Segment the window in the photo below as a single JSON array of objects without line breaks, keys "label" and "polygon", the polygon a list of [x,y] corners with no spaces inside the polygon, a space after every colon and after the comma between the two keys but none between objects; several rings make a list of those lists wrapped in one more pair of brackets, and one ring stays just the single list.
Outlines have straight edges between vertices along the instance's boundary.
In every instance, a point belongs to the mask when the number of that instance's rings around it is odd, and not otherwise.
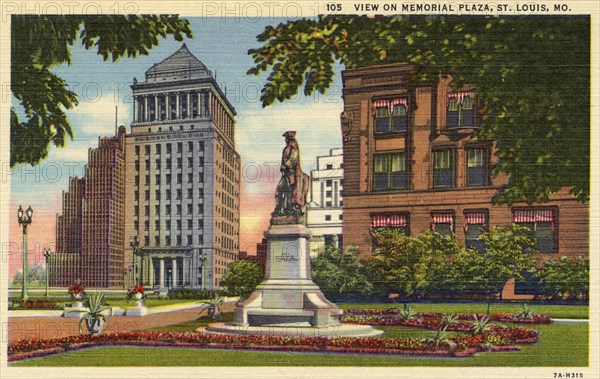
[{"label": "window", "polygon": [[203,220],[199,219],[197,221],[198,228],[199,230],[203,229]]},{"label": "window", "polygon": [[137,232],[139,228],[139,221],[135,220],[137,221],[134,221],[134,228]]},{"label": "window", "polygon": [[146,145],[144,146],[145,150],[145,154],[147,155],[150,155],[150,145]]},{"label": "window", "polygon": [[176,192],[176,200],[181,200],[182,193],[181,189],[177,189]]},{"label": "window", "polygon": [[166,215],[171,215],[171,205],[166,205]]},{"label": "window", "polygon": [[324,196],[328,197],[332,197],[332,191],[326,191],[326,195]]},{"label": "window", "polygon": [[204,151],[204,141],[200,141],[199,144],[199,150],[197,150],[201,152]]},{"label": "window", "polygon": [[191,235],[187,235],[187,245],[192,245],[193,243],[193,236]]},{"label": "window", "polygon": [[177,245],[180,246],[181,244],[181,237],[179,234],[176,238]]},{"label": "window", "polygon": [[167,154],[171,154],[172,150],[171,145],[171,143],[168,143],[167,142],[166,147]]},{"label": "window", "polygon": [[447,129],[454,129],[462,127],[470,127],[474,126],[474,103],[470,92],[459,92],[455,93],[448,94],[447,115]]},{"label": "window", "polygon": [[193,190],[192,188],[188,188],[187,191],[187,199],[192,199],[193,195]]},{"label": "window", "polygon": [[326,186],[331,187],[332,185],[332,180],[326,180]]},{"label": "window", "polygon": [[155,246],[160,246],[160,238],[159,236],[155,236]]},{"label": "window", "polygon": [[542,209],[529,209],[513,210],[513,222],[522,225],[529,227],[532,230],[530,236],[536,240],[538,249],[541,253],[558,253],[557,243],[556,220],[556,209],[540,208]]},{"label": "window", "polygon": [[145,216],[149,216],[149,209],[150,209],[148,205],[146,205],[144,209],[144,214]]},{"label": "window", "polygon": [[151,191],[147,190],[145,192],[145,200],[148,201],[150,197],[150,192]]},{"label": "window", "polygon": [[198,244],[201,245],[203,244],[203,237],[202,235],[198,235]]},{"label": "window", "polygon": [[403,153],[396,153],[394,154],[382,154],[374,156],[374,190],[377,191],[399,189],[407,189],[407,178],[405,154]]},{"label": "window", "polygon": [[166,235],[168,236],[165,237],[166,241],[166,245],[169,246],[171,245],[171,236]]},{"label": "window", "polygon": [[156,231],[160,230],[160,220],[155,220],[155,229]]},{"label": "window", "polygon": [[137,216],[139,215],[139,206],[135,205],[137,206],[134,206],[134,215]]},{"label": "window", "polygon": [[188,219],[187,222],[187,228],[188,230],[192,230],[193,228],[193,221],[192,219]]},{"label": "window", "polygon": [[156,200],[160,200],[161,196],[160,194],[160,190],[155,190],[155,196]]},{"label": "window", "polygon": [[406,132],[408,127],[408,122],[407,101],[403,98],[396,98],[398,99],[386,100],[377,100],[374,105],[375,109],[374,116],[375,114],[375,134],[395,132],[393,133],[402,132]]},{"label": "window", "polygon": [[479,237],[487,230],[487,216],[486,212],[478,211],[469,211],[465,213],[465,247],[467,248],[471,247],[481,252],[485,251],[485,246],[482,241],[479,241]]},{"label": "window", "polygon": [[177,158],[177,168],[180,169],[182,168],[182,158],[180,157],[181,158]]},{"label": "window", "polygon": [[156,154],[161,154],[161,146],[160,144],[156,144],[155,148],[156,150]]},{"label": "window", "polygon": [[155,215],[160,215],[160,205],[155,205]]},{"label": "window", "polygon": [[432,230],[435,232],[440,234],[444,236],[452,236],[454,233],[454,215],[451,213],[432,213]]},{"label": "window", "polygon": [[183,148],[183,144],[182,142],[178,142],[177,145],[177,153],[181,153]]},{"label": "window", "polygon": [[190,183],[193,181],[193,173],[188,173],[187,176],[187,182]]},{"label": "window", "polygon": [[467,150],[467,186],[482,186],[487,184],[486,165],[486,154],[485,149],[481,148],[473,148]]},{"label": "window", "polygon": [[161,174],[155,176],[155,183],[158,185],[160,185],[161,181],[160,179],[160,175]]},{"label": "window", "polygon": [[325,215],[325,221],[331,221],[331,215]]},{"label": "window", "polygon": [[147,246],[149,245],[149,236],[144,236],[144,245]]},{"label": "window", "polygon": [[181,205],[177,204],[179,205],[176,205],[176,215],[181,215]]},{"label": "window", "polygon": [[149,222],[147,219],[144,223],[144,230],[147,231],[149,230]]},{"label": "window", "polygon": [[455,186],[455,149],[446,149],[433,152],[434,166],[434,188],[450,188]]},{"label": "window", "polygon": [[167,219],[169,220],[166,220],[166,226],[167,232],[171,227],[171,220]]},{"label": "window", "polygon": [[180,184],[182,183],[182,174],[177,174],[177,183]]},{"label": "window", "polygon": [[191,204],[187,204],[187,212],[188,214],[192,214],[193,212],[193,205]]},{"label": "window", "polygon": [[145,185],[149,185],[150,183],[150,175],[145,175]]},{"label": "window", "polygon": [[332,202],[331,201],[327,201],[326,203],[326,207],[331,207],[332,206]]},{"label": "window", "polygon": [[135,155],[138,156],[139,156],[140,152],[140,147],[141,146],[137,145],[135,147]]},{"label": "window", "polygon": [[327,170],[333,169],[333,164],[327,164],[326,167]]},{"label": "window", "polygon": [[181,220],[176,220],[176,226],[177,230],[181,230]]},{"label": "window", "polygon": [[343,220],[343,216],[341,213],[339,216],[339,220],[342,221]]},{"label": "window", "polygon": [[161,163],[160,159],[156,159],[155,161],[155,165],[157,169],[161,169]]}]

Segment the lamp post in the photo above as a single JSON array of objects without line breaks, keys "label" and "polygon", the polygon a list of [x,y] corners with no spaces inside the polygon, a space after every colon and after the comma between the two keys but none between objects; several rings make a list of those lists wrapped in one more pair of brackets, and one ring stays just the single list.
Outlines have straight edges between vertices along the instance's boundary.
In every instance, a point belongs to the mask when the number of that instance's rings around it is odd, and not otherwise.
[{"label": "lamp post", "polygon": [[199,260],[201,265],[200,269],[201,281],[201,290],[204,290],[205,275],[204,274],[204,264],[207,258],[207,254],[204,252],[202,252],[199,257]]},{"label": "lamp post", "polygon": [[[138,236],[135,236],[130,238],[130,246],[132,247],[133,251],[133,266],[134,276],[136,273],[136,257],[141,254],[140,253],[139,244],[139,240]],[[143,284],[143,256],[140,263],[139,284]],[[134,278],[134,281],[137,285],[137,278]]]},{"label": "lamp post", "polygon": [[30,205],[25,213],[20,205],[17,214],[18,212],[18,223],[22,226],[23,230],[23,250],[22,254],[23,258],[23,271],[22,294],[22,300],[25,301],[28,299],[27,292],[27,276],[28,272],[27,243],[27,227],[32,221],[33,210]]},{"label": "lamp post", "polygon": [[43,251],[43,255],[45,259],[46,272],[45,285],[46,285],[45,292],[45,296],[48,297],[49,295],[49,272],[50,274],[49,265],[49,259],[51,255],[51,252],[49,248],[45,248]]}]

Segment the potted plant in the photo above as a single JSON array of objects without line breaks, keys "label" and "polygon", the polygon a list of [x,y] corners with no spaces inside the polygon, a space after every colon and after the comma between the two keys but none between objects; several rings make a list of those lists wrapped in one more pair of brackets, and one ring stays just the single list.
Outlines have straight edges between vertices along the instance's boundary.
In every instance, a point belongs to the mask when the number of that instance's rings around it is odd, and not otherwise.
[{"label": "potted plant", "polygon": [[144,289],[143,285],[139,284],[130,289],[127,294],[127,300],[130,301],[133,299],[137,301],[138,307],[142,307],[143,300],[147,298],[144,294],[145,289]]},{"label": "potted plant", "polygon": [[82,308],[82,301],[86,294],[84,287],[81,283],[80,280],[77,280],[69,287],[68,292],[74,302],[73,307],[78,309]]},{"label": "potted plant", "polygon": [[87,300],[88,310],[80,311],[83,315],[80,320],[79,329],[80,334],[82,333],[84,324],[90,334],[97,334],[101,332],[106,322],[106,317],[103,313],[104,311],[109,310],[112,316],[112,307],[103,307],[105,296],[103,293],[97,292],[88,297]]}]

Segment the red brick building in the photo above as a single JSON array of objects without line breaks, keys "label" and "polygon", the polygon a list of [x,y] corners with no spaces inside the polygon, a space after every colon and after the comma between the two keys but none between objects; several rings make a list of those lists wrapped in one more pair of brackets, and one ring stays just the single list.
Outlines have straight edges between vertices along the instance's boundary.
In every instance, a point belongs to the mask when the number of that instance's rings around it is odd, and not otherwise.
[{"label": "red brick building", "polygon": [[[411,66],[404,64],[392,64],[345,70],[343,74],[343,95],[345,107],[342,117],[342,130],[344,141],[344,168],[347,173],[355,173],[344,177],[344,245],[358,245],[362,258],[372,253],[371,231],[375,228],[396,228],[410,235],[417,235],[430,229],[446,235],[454,235],[460,244],[469,246],[478,244],[477,237],[489,226],[509,226],[512,222],[532,226],[540,250],[539,261],[568,257],[589,256],[588,206],[577,202],[566,188],[553,195],[548,203],[534,204],[492,205],[492,198],[500,187],[509,183],[506,175],[492,176],[491,169],[498,158],[494,154],[494,142],[474,141],[470,136],[479,126],[477,103],[471,94],[472,87],[456,90],[450,87],[451,78],[441,78],[437,81],[415,85],[410,79],[413,72]],[[511,281],[505,288],[504,295],[515,298]],[[516,291],[526,295],[527,289]]]},{"label": "red brick building", "polygon": [[70,191],[63,194],[63,214],[57,216],[57,251],[52,256],[50,263],[51,286],[68,286],[79,278],[85,287],[123,287],[124,283],[123,269],[124,239],[124,202],[125,190],[124,186],[125,168],[125,128],[121,125],[116,136],[99,138],[99,147],[89,150],[85,178],[71,178]]}]

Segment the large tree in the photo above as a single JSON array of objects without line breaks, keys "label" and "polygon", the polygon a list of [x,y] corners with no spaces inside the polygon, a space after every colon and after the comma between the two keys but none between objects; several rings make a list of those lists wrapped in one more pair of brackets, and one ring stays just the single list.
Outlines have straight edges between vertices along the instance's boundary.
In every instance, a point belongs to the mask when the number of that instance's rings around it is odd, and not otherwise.
[{"label": "large tree", "polygon": [[[86,49],[96,48],[97,52],[105,60],[117,61],[122,57],[134,58],[140,55],[147,55],[150,49],[159,44],[159,37],[173,36],[177,41],[182,41],[184,36],[191,38],[192,34],[188,21],[173,15],[148,16],[124,15],[88,16],[34,15],[20,15],[12,17],[11,52],[11,92],[20,103],[22,112],[18,112],[11,108],[11,166],[21,163],[36,164],[47,156],[50,145],[64,147],[67,137],[73,139],[73,132],[65,110],[74,108],[78,103],[76,94],[68,89],[64,80],[52,71],[55,66],[71,63],[71,47],[79,40]],[[19,113],[24,115],[23,119],[19,118]]]},{"label": "large tree", "polygon": [[495,201],[509,203],[517,201],[538,202],[548,201],[548,195],[566,186],[579,201],[589,201],[590,137],[590,17],[542,16],[514,17],[360,17],[326,16],[316,20],[302,19],[268,27],[256,38],[264,45],[249,52],[257,65],[247,72],[255,75],[270,72],[261,94],[263,106],[290,99],[302,86],[305,96],[317,91],[324,94],[333,82],[333,68],[336,60],[347,68],[408,61],[418,69],[417,81],[433,81],[440,75],[452,75],[453,85],[474,84],[476,97],[482,112],[483,124],[474,137],[483,140],[495,140],[499,162],[493,169],[510,175],[510,185],[499,191]]}]

